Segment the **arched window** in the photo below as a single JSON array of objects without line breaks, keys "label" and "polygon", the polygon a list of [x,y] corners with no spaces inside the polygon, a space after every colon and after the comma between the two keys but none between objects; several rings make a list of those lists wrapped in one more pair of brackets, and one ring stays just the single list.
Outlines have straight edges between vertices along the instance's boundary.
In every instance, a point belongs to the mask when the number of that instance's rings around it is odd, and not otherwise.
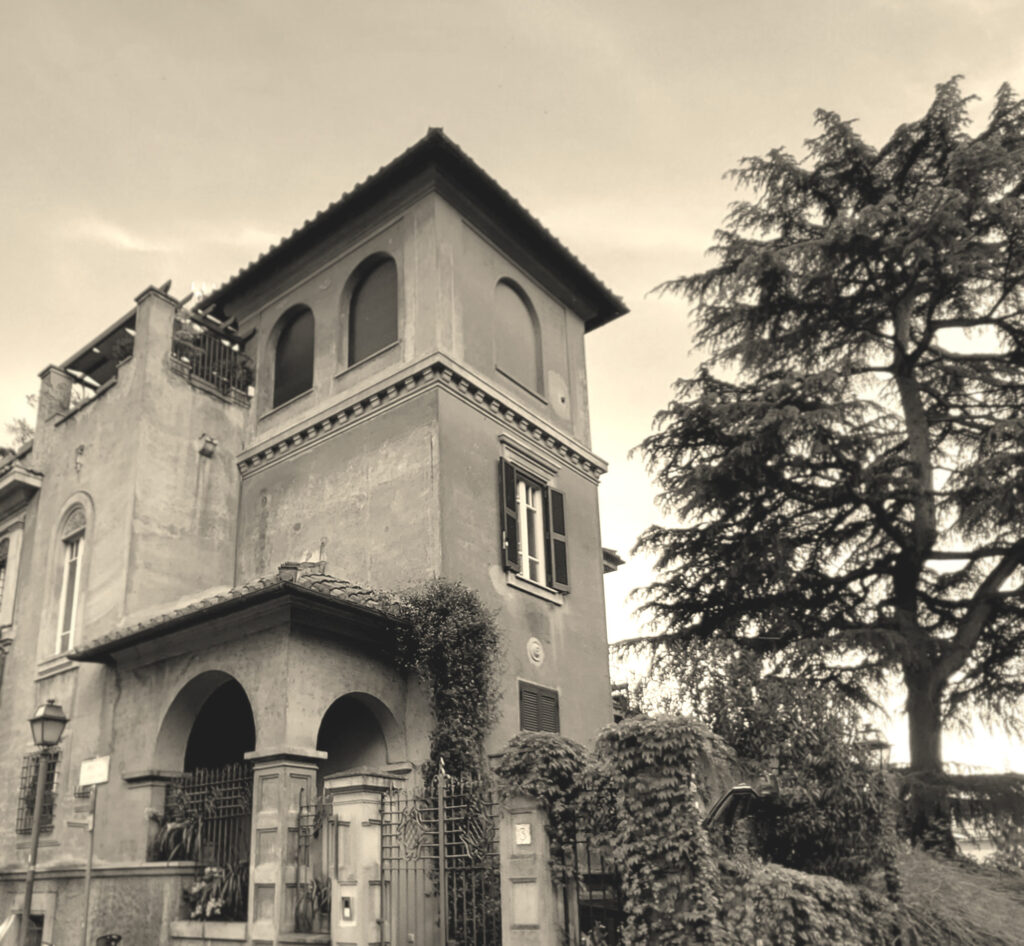
[{"label": "arched window", "polygon": [[274,383],[273,406],[277,407],[311,388],[313,383],[314,337],[314,314],[305,306],[289,310],[280,321],[274,359]]},{"label": "arched window", "polygon": [[539,326],[536,316],[525,294],[510,282],[502,279],[497,285],[495,291],[495,320],[496,324],[495,345],[496,365],[501,371],[529,389],[540,393],[542,389]]},{"label": "arched window", "polygon": [[85,552],[86,528],[86,517],[82,506],[75,506],[65,515],[60,533],[62,571],[56,653],[61,654],[71,649],[78,616],[81,588],[82,565]]},{"label": "arched window", "polygon": [[2,606],[4,598],[4,591],[6,583],[7,565],[8,559],[9,541],[6,537],[0,540],[0,606]]},{"label": "arched window", "polygon": [[352,294],[349,312],[349,331],[348,364],[353,365],[396,342],[398,338],[398,315],[397,266],[392,258],[384,258],[374,264],[362,274]]}]

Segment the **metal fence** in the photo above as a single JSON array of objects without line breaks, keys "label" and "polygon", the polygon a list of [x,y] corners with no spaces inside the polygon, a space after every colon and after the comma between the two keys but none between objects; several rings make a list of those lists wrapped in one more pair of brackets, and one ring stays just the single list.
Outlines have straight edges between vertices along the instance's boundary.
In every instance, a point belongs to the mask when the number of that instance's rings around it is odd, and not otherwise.
[{"label": "metal fence", "polygon": [[585,837],[577,839],[571,850],[570,878],[563,888],[566,933],[569,946],[617,946],[621,941],[621,928],[623,917],[623,898],[619,871],[609,857],[607,851],[596,845],[591,839]]},{"label": "metal fence", "polygon": [[241,351],[241,345],[237,340],[190,319],[178,319],[175,323],[171,351],[171,364],[189,377],[204,382],[226,396],[234,395],[248,398],[250,386],[253,382],[252,360]]},{"label": "metal fence", "polygon": [[203,898],[220,900],[218,919],[245,919],[247,912],[253,776],[251,763],[240,762],[213,769],[196,769],[168,784],[164,816],[158,819],[159,831],[150,853],[150,860],[195,860],[197,879],[208,888],[200,894]]},{"label": "metal fence", "polygon": [[413,942],[428,946],[501,946],[501,912],[497,821],[498,798],[489,784],[450,776],[442,770],[433,783],[422,791],[395,789],[382,796],[382,942],[394,946]]}]

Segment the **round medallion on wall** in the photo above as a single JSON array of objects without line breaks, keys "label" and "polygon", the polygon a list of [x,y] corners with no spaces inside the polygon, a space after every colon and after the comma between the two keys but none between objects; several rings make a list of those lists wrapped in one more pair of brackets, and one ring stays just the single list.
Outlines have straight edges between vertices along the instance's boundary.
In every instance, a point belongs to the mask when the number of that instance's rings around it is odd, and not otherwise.
[{"label": "round medallion on wall", "polygon": [[543,646],[539,640],[535,637],[531,637],[527,643],[527,653],[529,658],[532,663],[538,666],[542,664],[544,660],[545,654]]}]

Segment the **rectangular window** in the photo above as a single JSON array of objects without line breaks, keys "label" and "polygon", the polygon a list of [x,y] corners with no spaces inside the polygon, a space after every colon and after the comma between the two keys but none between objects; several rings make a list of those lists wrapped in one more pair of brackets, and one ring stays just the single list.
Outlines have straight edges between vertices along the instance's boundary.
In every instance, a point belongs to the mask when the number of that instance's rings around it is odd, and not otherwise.
[{"label": "rectangular window", "polygon": [[57,648],[57,653],[63,653],[70,649],[77,615],[79,592],[81,558],[84,548],[84,534],[81,533],[64,540],[64,566],[60,602],[61,600]]},{"label": "rectangular window", "polygon": [[57,768],[60,752],[52,750],[44,755],[37,751],[24,756],[20,782],[19,801],[16,830],[18,834],[31,834],[36,792],[36,781],[40,759],[43,759],[46,780],[40,825],[41,833],[53,832]]},{"label": "rectangular window", "polygon": [[568,592],[567,547],[564,494],[503,459],[500,463],[502,506],[502,540],[505,569],[529,581],[563,592]]},{"label": "rectangular window", "polygon": [[521,681],[519,685],[520,729],[526,731],[535,731],[560,732],[559,704],[557,691]]},{"label": "rectangular window", "polygon": [[2,606],[3,602],[6,579],[7,566],[6,549],[0,549],[0,606]]}]

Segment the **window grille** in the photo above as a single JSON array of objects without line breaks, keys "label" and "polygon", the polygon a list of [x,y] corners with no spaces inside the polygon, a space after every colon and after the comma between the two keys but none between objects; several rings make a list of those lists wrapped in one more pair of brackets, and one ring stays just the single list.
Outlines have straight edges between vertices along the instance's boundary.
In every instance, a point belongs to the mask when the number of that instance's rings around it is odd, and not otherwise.
[{"label": "window grille", "polygon": [[45,768],[46,788],[43,798],[40,826],[41,833],[49,833],[53,831],[56,799],[57,773],[60,751],[50,751],[47,753],[35,752],[24,755],[19,788],[19,800],[16,830],[18,834],[31,834],[36,792],[36,780],[39,760],[41,756],[45,759]]}]

